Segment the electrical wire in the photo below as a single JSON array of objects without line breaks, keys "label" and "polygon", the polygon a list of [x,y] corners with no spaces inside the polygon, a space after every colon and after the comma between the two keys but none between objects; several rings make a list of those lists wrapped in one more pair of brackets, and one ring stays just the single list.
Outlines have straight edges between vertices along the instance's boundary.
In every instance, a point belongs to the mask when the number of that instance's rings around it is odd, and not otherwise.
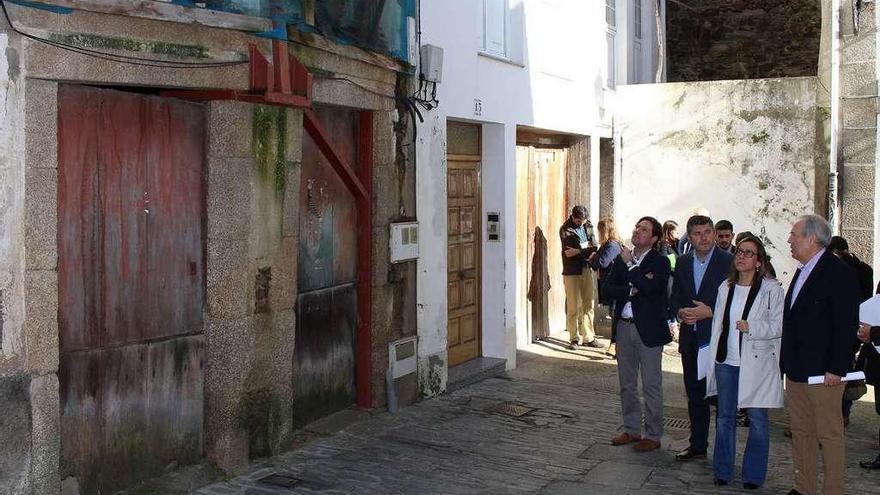
[{"label": "electrical wire", "polygon": [[40,37],[22,31],[15,26],[7,9],[6,0],[0,0],[0,5],[5,19],[12,31],[25,38],[60,49],[95,58],[120,63],[150,67],[163,68],[191,68],[195,69],[229,67],[249,63],[249,60],[222,62],[195,62],[173,61],[132,56],[110,53],[69,44]]},{"label": "electrical wire", "polygon": [[318,79],[342,81],[352,85],[366,92],[383,98],[392,99],[401,104],[405,107],[413,123],[413,143],[415,143],[417,136],[417,132],[416,119],[423,124],[424,118],[415,103],[419,101],[412,96],[408,97],[392,96],[378,92],[345,77],[335,76],[316,76]]},{"label": "electrical wire", "polygon": [[329,80],[334,80],[346,82],[364,91],[380,97],[391,99],[397,99],[397,97],[382,93],[374,90],[366,86],[360,84],[350,79],[345,77],[335,76],[324,76],[316,75],[316,78],[320,79]]}]

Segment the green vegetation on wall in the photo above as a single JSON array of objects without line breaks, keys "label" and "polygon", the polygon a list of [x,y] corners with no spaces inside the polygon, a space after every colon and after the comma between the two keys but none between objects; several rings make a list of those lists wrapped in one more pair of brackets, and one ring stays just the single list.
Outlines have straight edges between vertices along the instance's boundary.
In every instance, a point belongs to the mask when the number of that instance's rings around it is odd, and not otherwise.
[{"label": "green vegetation on wall", "polygon": [[49,39],[56,42],[85,48],[104,49],[146,53],[170,56],[180,58],[192,58],[205,59],[209,58],[209,52],[206,47],[154,41],[143,41],[131,39],[102,36],[91,34],[70,34],[50,33]]},{"label": "green vegetation on wall", "polygon": [[267,388],[262,388],[255,390],[247,391],[242,398],[237,416],[238,426],[247,432],[249,437],[250,456],[252,459],[277,454],[282,450],[285,434],[286,414],[282,400],[272,391]]},{"label": "green vegetation on wall", "polygon": [[271,175],[276,193],[281,195],[284,191],[286,180],[287,123],[287,113],[284,108],[255,105],[253,112],[253,135],[252,144],[256,167],[260,177],[265,180]]}]

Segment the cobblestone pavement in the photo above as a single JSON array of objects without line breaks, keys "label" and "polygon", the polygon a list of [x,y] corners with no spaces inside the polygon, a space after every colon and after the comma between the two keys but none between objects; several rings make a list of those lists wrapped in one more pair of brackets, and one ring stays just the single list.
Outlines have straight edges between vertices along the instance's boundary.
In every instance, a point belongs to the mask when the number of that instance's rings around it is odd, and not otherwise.
[{"label": "cobblestone pavement", "polygon": [[[561,341],[535,344],[520,353],[518,367],[504,378],[489,379],[453,393],[422,402],[393,414],[368,415],[335,433],[313,439],[303,447],[256,464],[242,476],[197,490],[202,495],[232,494],[341,493],[371,494],[413,493],[420,494],[612,494],[743,493],[739,480],[724,489],[713,486],[711,461],[675,462],[672,454],[687,445],[686,414],[679,360],[670,348],[664,355],[664,392],[667,424],[662,449],[642,455],[626,447],[612,447],[607,443],[620,426],[615,362],[595,351],[565,351]],[[880,473],[865,472],[857,461],[876,456],[877,429],[880,424],[870,395],[855,405],[853,423],[847,431],[847,494],[880,494]],[[782,435],[786,426],[784,413],[771,414],[771,449],[768,481],[758,493],[787,493],[792,483],[789,440]],[[269,486],[256,480],[277,472],[302,480],[292,489]],[[741,457],[746,429],[740,427],[739,452]],[[520,407],[499,407],[507,402]]]}]

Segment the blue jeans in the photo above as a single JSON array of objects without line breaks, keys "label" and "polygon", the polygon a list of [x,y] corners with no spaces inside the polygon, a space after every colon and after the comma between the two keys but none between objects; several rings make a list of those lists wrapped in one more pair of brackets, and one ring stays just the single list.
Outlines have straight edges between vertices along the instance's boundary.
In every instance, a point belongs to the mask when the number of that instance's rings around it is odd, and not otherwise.
[{"label": "blue jeans", "polygon": [[[736,455],[736,415],[738,407],[738,389],[739,367],[720,364],[716,364],[715,370],[718,393],[718,402],[716,422],[716,434],[713,459],[713,466],[715,478],[731,482]],[[769,449],[769,426],[767,409],[749,408],[747,410],[750,421],[749,432],[743,459],[742,478],[743,483],[752,483],[759,486],[763,484],[766,478]]]}]

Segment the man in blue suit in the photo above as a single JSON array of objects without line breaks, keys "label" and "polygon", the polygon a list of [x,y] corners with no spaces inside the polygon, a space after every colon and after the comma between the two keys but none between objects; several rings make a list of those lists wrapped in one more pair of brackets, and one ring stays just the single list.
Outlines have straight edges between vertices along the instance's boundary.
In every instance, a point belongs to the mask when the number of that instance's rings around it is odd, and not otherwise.
[{"label": "man in blue suit", "polygon": [[698,458],[705,458],[708,446],[709,419],[709,403],[706,397],[706,379],[697,377],[699,348],[709,345],[713,312],[719,287],[728,275],[733,261],[733,255],[716,247],[715,232],[713,221],[705,215],[694,215],[687,221],[687,234],[693,249],[677,259],[674,272],[670,308],[680,322],[679,349],[682,361],[685,387],[688,399],[688,410],[690,422],[690,438],[688,447],[676,455],[676,460],[683,461]]}]

